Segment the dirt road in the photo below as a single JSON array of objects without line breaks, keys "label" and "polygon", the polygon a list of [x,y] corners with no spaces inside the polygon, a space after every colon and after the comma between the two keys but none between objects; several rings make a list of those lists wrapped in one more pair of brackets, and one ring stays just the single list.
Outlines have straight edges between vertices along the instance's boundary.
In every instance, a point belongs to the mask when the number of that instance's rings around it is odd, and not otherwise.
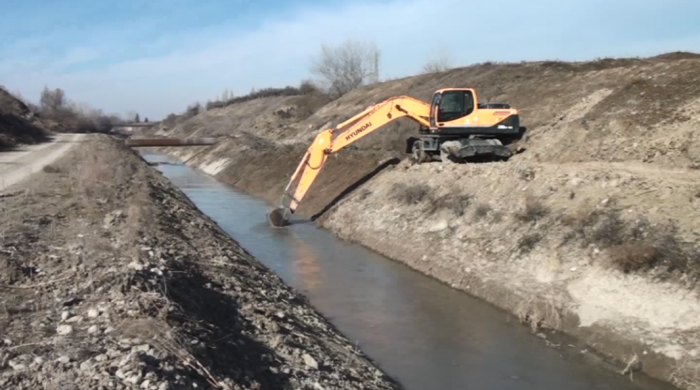
[{"label": "dirt road", "polygon": [[51,142],[23,147],[16,150],[4,152],[0,153],[0,192],[20,181],[28,177],[33,173],[42,170],[45,166],[50,164],[69,150],[76,144],[82,140],[83,135],[79,134],[58,134]]}]

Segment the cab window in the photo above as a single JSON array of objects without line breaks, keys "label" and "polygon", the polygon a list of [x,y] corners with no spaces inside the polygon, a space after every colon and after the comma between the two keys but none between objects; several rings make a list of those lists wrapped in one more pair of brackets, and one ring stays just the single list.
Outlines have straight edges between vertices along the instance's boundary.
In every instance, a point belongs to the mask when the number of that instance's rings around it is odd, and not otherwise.
[{"label": "cab window", "polygon": [[472,113],[474,109],[474,99],[471,91],[447,91],[442,93],[442,98],[439,104],[437,122],[445,122],[454,120],[463,117]]},{"label": "cab window", "polygon": [[436,110],[440,103],[441,95],[440,93],[435,93],[433,99],[431,106],[430,115],[430,126],[432,127],[437,127],[436,120],[437,115]]}]

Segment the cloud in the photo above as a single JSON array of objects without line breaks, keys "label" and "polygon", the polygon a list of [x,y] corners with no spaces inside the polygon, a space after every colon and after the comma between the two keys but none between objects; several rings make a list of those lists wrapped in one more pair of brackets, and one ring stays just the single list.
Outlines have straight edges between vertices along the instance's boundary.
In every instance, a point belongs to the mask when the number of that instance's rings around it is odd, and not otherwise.
[{"label": "cloud", "polygon": [[[299,6],[292,12],[266,18],[264,12],[251,27],[228,23],[182,27],[168,24],[168,17],[125,22],[123,31],[95,26],[93,31],[82,32],[86,37],[56,53],[50,46],[57,40],[49,38],[30,40],[27,51],[18,44],[0,51],[0,81],[28,96],[36,96],[45,83],[65,89],[70,97],[113,112],[137,111],[152,118],[180,111],[188,104],[213,98],[227,88],[244,95],[253,87],[280,86],[297,83],[308,75],[309,61],[323,43],[338,43],[347,38],[374,40],[382,51],[382,76],[397,77],[416,73],[429,54],[447,48],[453,61],[461,65],[488,60],[513,61],[543,59],[577,60],[612,55],[648,55],[667,50],[700,50],[700,27],[684,24],[684,15],[700,12],[700,6],[689,0],[679,0],[672,11],[661,14],[654,2],[643,0],[634,2],[621,1],[612,5],[602,0],[576,1],[533,0],[526,3],[514,0],[504,0],[499,3],[461,0],[443,0],[438,3],[428,0],[393,1],[358,3],[322,7]],[[153,7],[162,7],[164,3],[159,0],[149,4]]]}]

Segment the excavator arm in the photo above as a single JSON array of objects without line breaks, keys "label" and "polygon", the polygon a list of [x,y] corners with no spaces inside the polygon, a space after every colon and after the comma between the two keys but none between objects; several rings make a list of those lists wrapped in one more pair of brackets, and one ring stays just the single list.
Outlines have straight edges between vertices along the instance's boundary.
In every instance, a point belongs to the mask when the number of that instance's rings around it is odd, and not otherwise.
[{"label": "excavator arm", "polygon": [[286,187],[279,207],[271,211],[268,215],[269,222],[274,226],[285,226],[289,218],[299,205],[320,172],[327,160],[328,156],[339,151],[387,124],[399,118],[407,117],[429,128],[429,122],[425,119],[429,117],[430,105],[416,99],[405,96],[391,98],[371,106],[344,122],[337,125],[335,129],[326,129],[319,133],[304,155]]}]

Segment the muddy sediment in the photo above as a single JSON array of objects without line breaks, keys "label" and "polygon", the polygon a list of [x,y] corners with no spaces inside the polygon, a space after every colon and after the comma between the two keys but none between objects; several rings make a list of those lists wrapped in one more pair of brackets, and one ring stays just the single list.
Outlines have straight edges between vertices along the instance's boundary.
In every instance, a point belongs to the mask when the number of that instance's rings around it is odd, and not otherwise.
[{"label": "muddy sediment", "polygon": [[2,344],[0,348],[0,388],[169,389],[209,388],[214,389],[319,389],[324,388],[389,389],[400,388],[307,303],[305,299],[257,261],[202,213],[178,190],[134,153],[108,138],[95,136],[29,180],[9,190],[0,200],[3,215],[0,254],[0,284]]}]

